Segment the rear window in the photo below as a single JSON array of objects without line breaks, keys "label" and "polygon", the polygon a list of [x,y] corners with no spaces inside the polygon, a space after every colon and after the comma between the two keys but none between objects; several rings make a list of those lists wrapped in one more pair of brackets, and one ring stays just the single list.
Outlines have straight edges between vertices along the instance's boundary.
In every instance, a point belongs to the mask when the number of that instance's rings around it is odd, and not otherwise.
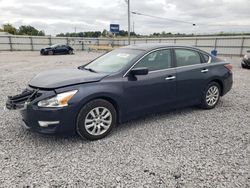
[{"label": "rear window", "polygon": [[201,58],[198,52],[192,50],[186,49],[175,49],[176,59],[177,68],[178,67],[191,65],[200,64],[201,62]]},{"label": "rear window", "polygon": [[204,63],[207,63],[209,60],[209,56],[207,54],[201,53],[202,57],[203,55]]},{"label": "rear window", "polygon": [[225,61],[217,57],[213,56],[212,57],[212,62],[222,62]]}]

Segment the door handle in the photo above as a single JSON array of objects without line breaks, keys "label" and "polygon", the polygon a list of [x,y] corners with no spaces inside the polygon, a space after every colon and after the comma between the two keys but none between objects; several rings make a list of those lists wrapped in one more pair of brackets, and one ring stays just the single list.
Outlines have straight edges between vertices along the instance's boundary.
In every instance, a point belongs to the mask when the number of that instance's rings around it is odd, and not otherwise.
[{"label": "door handle", "polygon": [[201,73],[205,73],[209,71],[208,69],[203,69],[202,68]]},{"label": "door handle", "polygon": [[164,79],[166,80],[172,80],[176,78],[175,76],[169,76]]}]

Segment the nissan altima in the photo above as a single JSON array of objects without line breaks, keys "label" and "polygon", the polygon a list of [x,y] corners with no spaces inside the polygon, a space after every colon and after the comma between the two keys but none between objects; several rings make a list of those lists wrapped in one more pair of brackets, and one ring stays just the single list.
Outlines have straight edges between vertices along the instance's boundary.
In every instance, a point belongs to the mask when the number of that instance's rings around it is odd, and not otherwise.
[{"label": "nissan altima", "polygon": [[161,112],[175,108],[196,105],[204,109],[211,109],[215,107],[220,99],[220,97],[225,95],[231,88],[233,83],[232,76],[232,65],[199,49],[193,47],[164,44],[142,44],[138,45],[132,45],[116,49],[103,55],[89,63],[76,68],[70,69],[52,70],[38,74],[28,84],[27,88],[20,94],[13,96],[9,96],[6,105],[8,109],[19,109],[21,113],[23,125],[27,128],[41,133],[50,134],[77,134],[86,139],[95,140],[105,137],[118,124],[148,114]]}]

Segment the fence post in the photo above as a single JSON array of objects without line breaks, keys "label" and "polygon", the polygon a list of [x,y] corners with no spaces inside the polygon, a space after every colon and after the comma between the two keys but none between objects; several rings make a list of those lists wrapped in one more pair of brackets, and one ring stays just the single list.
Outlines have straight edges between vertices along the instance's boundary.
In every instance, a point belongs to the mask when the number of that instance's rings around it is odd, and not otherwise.
[{"label": "fence post", "polygon": [[9,38],[10,51],[13,51],[12,39],[10,35]]},{"label": "fence post", "polygon": [[84,41],[82,36],[82,51],[84,51]]},{"label": "fence post", "polygon": [[195,47],[197,47],[197,36],[195,39]]},{"label": "fence post", "polygon": [[159,39],[159,43],[161,43],[161,39]]},{"label": "fence post", "polygon": [[217,38],[215,38],[215,42],[214,49],[218,48],[217,47]]},{"label": "fence post", "polygon": [[51,47],[52,44],[52,40],[50,35],[49,37],[49,44]]},{"label": "fence post", "polygon": [[69,44],[69,38],[67,36],[66,40],[68,46]]},{"label": "fence post", "polygon": [[240,52],[240,56],[243,56],[243,52],[244,42],[245,38],[243,36],[242,38]]},{"label": "fence post", "polygon": [[34,51],[33,40],[32,35],[30,38],[31,50]]}]

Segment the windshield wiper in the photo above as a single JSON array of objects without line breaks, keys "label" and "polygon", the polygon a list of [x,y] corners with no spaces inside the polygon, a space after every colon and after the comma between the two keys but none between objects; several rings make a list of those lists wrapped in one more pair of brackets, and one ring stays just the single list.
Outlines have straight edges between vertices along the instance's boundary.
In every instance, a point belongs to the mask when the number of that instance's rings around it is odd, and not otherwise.
[{"label": "windshield wiper", "polygon": [[91,72],[97,73],[97,71],[96,71],[91,68],[89,68],[81,67],[81,69],[87,70]]}]

